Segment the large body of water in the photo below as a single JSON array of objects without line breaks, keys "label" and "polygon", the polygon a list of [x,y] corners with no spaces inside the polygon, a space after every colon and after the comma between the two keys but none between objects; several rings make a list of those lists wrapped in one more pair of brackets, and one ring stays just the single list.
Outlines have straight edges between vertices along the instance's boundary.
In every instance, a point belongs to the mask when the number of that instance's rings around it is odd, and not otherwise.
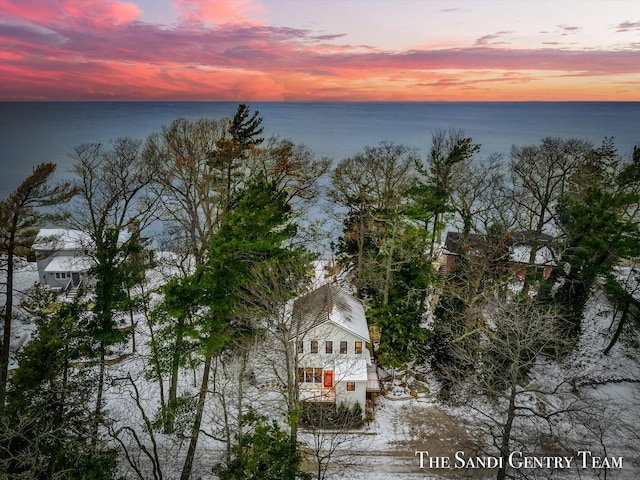
[{"label": "large body of water", "polygon": [[[252,110],[260,110],[266,135],[274,135],[304,144],[321,157],[330,157],[337,162],[381,141],[393,141],[418,148],[425,158],[433,130],[451,128],[461,129],[477,143],[481,144],[480,157],[502,152],[508,159],[511,146],[533,144],[546,136],[574,137],[600,143],[604,137],[614,137],[620,154],[630,156],[634,145],[640,145],[640,102],[608,103],[330,103],[256,103],[249,103]],[[143,139],[180,116],[190,119],[233,117],[238,102],[1,102],[0,107],[0,198],[6,197],[30,172],[34,165],[46,161],[58,163],[58,178],[67,176],[74,147],[84,143],[105,142],[124,136]]]}]

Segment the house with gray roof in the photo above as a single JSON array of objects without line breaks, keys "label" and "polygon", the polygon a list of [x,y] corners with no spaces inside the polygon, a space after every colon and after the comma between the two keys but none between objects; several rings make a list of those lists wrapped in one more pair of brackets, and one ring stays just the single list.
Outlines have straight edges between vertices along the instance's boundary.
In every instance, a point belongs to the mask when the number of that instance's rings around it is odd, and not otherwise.
[{"label": "house with gray roof", "polygon": [[338,405],[360,403],[364,415],[367,395],[379,393],[380,389],[376,368],[371,356],[369,331],[363,304],[337,284],[325,284],[308,293],[294,302],[292,312],[294,319],[302,325],[302,334],[295,339],[297,343],[298,375],[300,398],[303,402],[332,403]]},{"label": "house with gray roof", "polygon": [[48,286],[54,291],[62,293],[75,291],[80,285],[85,284],[89,281],[89,271],[93,264],[91,253],[93,249],[93,242],[87,233],[78,230],[59,228],[48,228],[39,230],[32,247],[35,252],[39,279],[40,283]]}]

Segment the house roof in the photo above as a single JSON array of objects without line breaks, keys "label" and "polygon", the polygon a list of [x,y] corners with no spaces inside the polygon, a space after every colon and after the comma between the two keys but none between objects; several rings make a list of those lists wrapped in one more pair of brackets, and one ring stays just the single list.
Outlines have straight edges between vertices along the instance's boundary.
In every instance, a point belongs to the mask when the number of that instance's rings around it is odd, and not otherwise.
[{"label": "house roof", "polygon": [[88,256],[69,256],[63,255],[53,257],[44,270],[46,273],[65,272],[72,272],[76,273],[88,271],[94,264]]},{"label": "house roof", "polygon": [[94,244],[88,234],[79,230],[55,228],[40,229],[33,244],[33,249],[37,251],[81,250],[83,250]]},{"label": "house roof", "polygon": [[[552,259],[552,254],[551,250],[555,248],[553,236],[543,233],[539,235],[535,232],[531,230],[517,231],[504,236],[514,255],[518,250],[520,251],[514,256],[519,259],[523,250],[517,247],[525,247],[530,251],[532,244],[535,242],[546,251],[540,259],[540,264],[551,264],[546,261]],[[478,246],[483,242],[487,242],[492,239],[486,235],[471,233],[464,235],[460,232],[448,231],[445,241],[445,249],[450,254],[458,254],[463,251],[468,251]],[[527,252],[525,263],[529,261]],[[521,261],[514,259],[512,254],[512,261]]]},{"label": "house roof", "polygon": [[[46,228],[40,230],[36,236],[33,245],[33,249],[37,251],[47,251],[47,252],[68,250],[75,251],[82,251],[93,248],[94,244],[93,240],[89,234],[80,230],[60,228]],[[123,230],[119,232],[118,243],[121,245],[127,241],[131,235],[129,232]]]},{"label": "house roof", "polygon": [[325,322],[330,322],[362,339],[366,342],[370,342],[368,327],[363,305],[359,300],[345,291],[339,286],[335,284],[325,284],[296,300],[293,305],[293,315],[302,317],[304,325],[303,330],[306,331]]},{"label": "house roof", "polygon": [[[512,248],[510,259],[513,262],[528,264],[530,257],[532,247],[528,245],[517,245]],[[544,246],[536,250],[534,265],[556,266],[556,263],[553,253],[548,247]]]}]

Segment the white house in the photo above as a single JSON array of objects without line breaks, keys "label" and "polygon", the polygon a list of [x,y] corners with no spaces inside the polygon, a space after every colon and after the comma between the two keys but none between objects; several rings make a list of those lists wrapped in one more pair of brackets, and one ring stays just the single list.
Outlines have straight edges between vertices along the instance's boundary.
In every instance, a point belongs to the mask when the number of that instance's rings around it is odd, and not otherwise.
[{"label": "white house", "polygon": [[86,282],[88,278],[88,272],[93,264],[90,254],[93,244],[88,234],[79,230],[59,229],[41,229],[36,236],[33,246],[36,256],[39,279],[40,283],[47,285],[54,291],[67,291],[72,288],[77,288],[82,282]]},{"label": "white house", "polygon": [[[36,257],[39,278],[39,282],[58,292],[66,292],[70,296],[69,292],[74,292],[81,286],[85,287],[93,285],[94,281],[89,273],[91,268],[95,265],[95,243],[89,234],[79,230],[60,228],[48,228],[39,230],[32,247]],[[132,237],[130,232],[123,230],[118,233],[118,244],[123,245]],[[149,242],[149,238],[139,238],[145,247]]]},{"label": "white house", "polygon": [[360,301],[336,284],[324,284],[294,302],[292,314],[302,327],[301,333],[296,339],[300,399],[304,402],[341,403],[349,404],[360,403],[364,415],[367,393],[378,393],[380,389],[376,370],[367,346],[370,342],[367,322],[363,306]]}]

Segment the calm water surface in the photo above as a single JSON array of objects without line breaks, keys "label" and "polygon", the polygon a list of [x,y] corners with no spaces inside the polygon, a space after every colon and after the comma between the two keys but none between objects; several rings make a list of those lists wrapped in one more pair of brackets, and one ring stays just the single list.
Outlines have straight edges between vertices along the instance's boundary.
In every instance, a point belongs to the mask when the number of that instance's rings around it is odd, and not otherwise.
[{"label": "calm water surface", "polygon": [[[266,103],[248,103],[253,110],[260,110],[266,135],[277,135],[306,145],[319,157],[328,157],[337,162],[381,141],[393,141],[418,148],[424,159],[433,130],[452,127],[463,130],[482,146],[480,157],[502,152],[507,158],[512,145],[532,144],[547,136],[576,137],[598,143],[605,137],[614,137],[620,153],[629,156],[634,144],[640,145],[640,102],[612,103]],[[46,160],[59,164],[57,178],[67,177],[74,147],[84,143],[107,142],[124,135],[142,139],[181,116],[190,119],[232,117],[238,102],[1,102],[0,107],[0,198],[6,197],[30,172],[33,166]]]}]

